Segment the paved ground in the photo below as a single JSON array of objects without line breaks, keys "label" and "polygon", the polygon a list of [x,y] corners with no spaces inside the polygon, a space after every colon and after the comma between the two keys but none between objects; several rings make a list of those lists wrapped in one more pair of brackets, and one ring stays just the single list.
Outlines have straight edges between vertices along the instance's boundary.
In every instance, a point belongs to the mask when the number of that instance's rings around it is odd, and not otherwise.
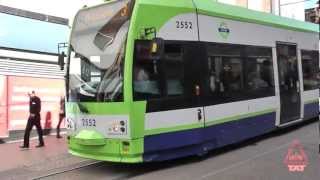
[{"label": "paved ground", "polygon": [[58,172],[65,169],[71,169],[71,168],[92,162],[92,160],[89,160],[75,157],[68,154],[65,139],[56,139],[55,136],[49,136],[44,139],[46,146],[42,148],[35,148],[38,142],[37,139],[31,141],[29,150],[20,150],[19,146],[23,143],[21,142],[9,143],[0,145],[0,180],[13,179],[32,179],[36,177],[42,176],[49,173]]},{"label": "paved ground", "polygon": [[[72,179],[77,180],[88,179],[92,180],[97,179],[143,179],[147,180],[151,179],[155,180],[160,179],[180,179],[184,180],[191,179],[206,179],[210,180],[214,179],[225,180],[312,180],[320,179],[320,160],[318,150],[319,135],[317,122],[313,122],[284,131],[274,133],[236,145],[211,152],[209,155],[203,158],[193,157],[159,163],[154,163],[134,165],[129,165],[101,162],[95,164],[70,171],[72,167],[79,167],[85,164],[93,163],[93,161],[73,157],[64,152],[53,155],[46,155],[49,150],[41,149],[32,149],[31,151],[34,156],[40,154],[47,157],[47,163],[43,161],[34,165],[26,165],[22,167],[4,171],[0,170],[0,179],[31,179],[37,177],[41,177],[46,180],[55,179]],[[309,159],[309,163],[304,172],[300,173],[294,172],[289,172],[287,167],[283,161],[291,144],[295,140],[299,140],[304,148],[305,152]],[[6,152],[12,155],[4,156],[1,145],[0,144],[1,164],[3,163],[2,159],[6,158],[5,162],[15,159],[15,154],[20,152]],[[52,149],[56,148],[64,151],[66,147],[63,142],[59,142],[59,147],[53,147],[47,146],[46,148]],[[43,175],[57,172],[67,170],[67,172],[46,177],[43,177]],[[57,142],[54,138],[50,138],[47,141]],[[29,160],[33,159],[30,155]]]},{"label": "paved ground", "polygon": [[[165,162],[140,165],[123,165],[107,163],[100,163],[93,166],[50,177],[46,179],[139,179],[152,180],[161,179],[180,179],[184,180],[191,179],[200,179],[239,180],[247,180],[251,179],[256,180],[312,180],[319,179],[319,171],[318,138],[318,127],[317,123],[313,123],[301,126],[285,131],[275,133],[246,142],[239,145],[221,149],[210,153],[208,157],[202,158],[194,157],[186,158],[179,160]],[[299,140],[303,146],[309,159],[309,164],[304,173],[290,173],[283,161],[293,140]]]}]

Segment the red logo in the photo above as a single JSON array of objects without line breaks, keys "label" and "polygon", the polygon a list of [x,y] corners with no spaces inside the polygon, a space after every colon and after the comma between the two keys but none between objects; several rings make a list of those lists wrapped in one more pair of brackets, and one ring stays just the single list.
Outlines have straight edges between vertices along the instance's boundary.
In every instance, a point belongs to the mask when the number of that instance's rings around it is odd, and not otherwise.
[{"label": "red logo", "polygon": [[307,166],[308,164],[308,160],[307,155],[306,155],[302,145],[298,140],[295,140],[290,146],[288,150],[287,154],[284,160],[284,164],[287,165],[289,171],[292,172],[303,172]]}]

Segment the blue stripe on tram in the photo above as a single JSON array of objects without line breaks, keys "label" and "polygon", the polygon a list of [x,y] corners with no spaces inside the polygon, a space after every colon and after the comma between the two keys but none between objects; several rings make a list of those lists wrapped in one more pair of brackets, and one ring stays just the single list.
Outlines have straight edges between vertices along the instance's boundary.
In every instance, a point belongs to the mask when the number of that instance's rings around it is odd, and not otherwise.
[{"label": "blue stripe on tram", "polygon": [[317,102],[313,103],[307,104],[304,105],[304,119],[308,119],[316,117],[319,115],[319,103]]},{"label": "blue stripe on tram", "polygon": [[143,157],[145,162],[154,161],[161,161],[183,157],[198,154],[202,154],[209,150],[215,149],[224,146],[235,143],[260,135],[264,134],[271,131],[275,129],[276,112],[271,113],[259,116],[246,118],[236,121],[229,122],[204,128],[195,129],[176,132],[160,134],[156,135],[146,136],[144,142],[144,152],[145,152]]}]

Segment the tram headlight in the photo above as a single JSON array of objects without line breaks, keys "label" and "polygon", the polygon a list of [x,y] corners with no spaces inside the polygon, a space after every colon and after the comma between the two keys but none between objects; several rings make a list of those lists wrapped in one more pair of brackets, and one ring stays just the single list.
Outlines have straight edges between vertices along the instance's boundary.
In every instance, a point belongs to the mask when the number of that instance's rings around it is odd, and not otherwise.
[{"label": "tram headlight", "polygon": [[115,124],[113,125],[111,130],[113,130],[111,131],[116,133],[119,132],[120,128],[118,124]]},{"label": "tram headlight", "polygon": [[125,134],[127,130],[126,126],[126,122],[124,121],[119,121],[112,123],[111,127],[107,130],[109,130],[109,133],[114,134]]}]

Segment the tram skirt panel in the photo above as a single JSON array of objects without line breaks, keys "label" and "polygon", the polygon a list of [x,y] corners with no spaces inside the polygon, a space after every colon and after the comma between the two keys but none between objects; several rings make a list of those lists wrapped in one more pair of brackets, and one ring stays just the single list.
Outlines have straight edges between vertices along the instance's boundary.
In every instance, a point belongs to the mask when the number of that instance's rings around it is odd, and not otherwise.
[{"label": "tram skirt panel", "polygon": [[200,128],[176,132],[146,136],[144,142],[144,148],[145,152],[143,158],[145,162],[156,161],[161,161],[193,155],[200,155],[205,153],[208,151],[231,144],[237,143],[247,139],[261,135],[271,131],[275,129],[276,112],[266,114],[259,116],[246,118],[239,120],[216,125],[211,126],[204,128]]}]

